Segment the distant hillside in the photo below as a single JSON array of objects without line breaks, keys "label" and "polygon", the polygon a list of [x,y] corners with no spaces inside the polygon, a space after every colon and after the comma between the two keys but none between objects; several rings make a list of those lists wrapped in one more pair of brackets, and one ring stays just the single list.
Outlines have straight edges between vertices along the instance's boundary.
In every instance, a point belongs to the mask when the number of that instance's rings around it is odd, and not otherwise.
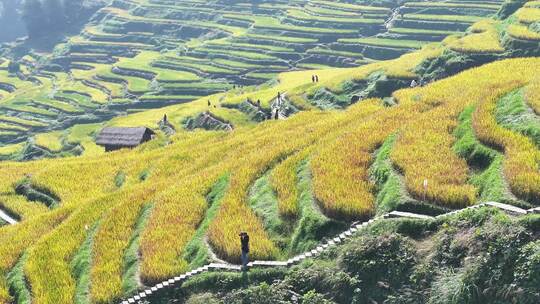
[{"label": "distant hillside", "polygon": [[[449,2],[441,0],[428,2],[368,0],[342,1],[304,1],[282,0],[252,2],[244,1],[227,1],[115,0],[95,13],[79,34],[65,39],[49,54],[34,52],[19,59],[20,70],[8,71],[10,58],[0,59],[0,115],[7,116],[4,128],[0,128],[0,145],[28,143],[31,149],[23,158],[28,159],[48,156],[47,150],[35,147],[32,137],[40,133],[51,133],[62,138],[62,131],[78,124],[101,123],[126,113],[190,102],[209,95],[240,87],[272,85],[279,73],[295,70],[351,68],[398,57],[432,43],[439,42],[449,35],[463,35],[472,24],[496,15],[504,0],[483,1],[479,0]],[[41,22],[52,12],[36,7],[37,14],[32,14],[36,36],[50,42],[48,34],[56,28],[49,22]],[[345,107],[350,101],[350,95],[346,101],[325,100],[325,94],[320,94],[315,106],[323,108]],[[272,96],[260,96],[262,109],[254,109],[258,122],[271,111]],[[302,106],[293,103],[285,112],[286,116],[301,110]],[[13,118],[25,120],[24,125],[13,126]],[[244,121],[250,121],[235,113],[227,113]],[[61,151],[73,151],[71,144]],[[402,80],[398,86],[408,85]],[[371,96],[381,95],[372,91]],[[489,39],[493,32],[490,26]]]}]

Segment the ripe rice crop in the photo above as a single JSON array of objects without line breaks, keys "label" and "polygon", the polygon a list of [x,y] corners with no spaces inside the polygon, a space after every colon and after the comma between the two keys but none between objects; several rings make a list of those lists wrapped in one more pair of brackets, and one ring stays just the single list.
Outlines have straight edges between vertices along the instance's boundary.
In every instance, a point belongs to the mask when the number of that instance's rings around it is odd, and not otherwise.
[{"label": "ripe rice crop", "polygon": [[[473,186],[467,185],[468,173],[468,167],[465,160],[459,158],[451,148],[455,140],[450,131],[456,127],[455,113],[451,113],[447,107],[441,107],[424,114],[422,118],[414,121],[407,125],[399,134],[394,148],[391,154],[391,158],[398,168],[404,173],[406,184],[410,192],[414,197],[452,207],[465,207],[475,202],[476,192]],[[424,180],[428,180],[429,187],[424,190]]]},{"label": "ripe rice crop", "polygon": [[537,115],[540,115],[540,77],[536,77],[526,88],[525,93],[525,98],[527,102],[532,108]]},{"label": "ripe rice crop", "polygon": [[[540,152],[530,139],[522,135],[505,128],[497,124],[494,114],[499,95],[485,101],[479,106],[474,114],[474,120],[473,125],[478,137],[483,141],[504,151],[505,157],[503,166],[504,172],[513,193],[523,199],[537,204],[540,203],[540,173],[538,170],[540,163]],[[516,80],[515,87],[521,86],[526,78]],[[523,71],[528,70],[523,67]]]},{"label": "ripe rice crop", "polygon": [[31,221],[24,222],[15,226],[5,227],[0,230],[0,239],[3,244],[0,249],[0,303],[14,303],[6,283],[6,275],[15,264],[25,250],[38,241],[40,237],[48,233],[63,221],[73,210],[67,208],[63,208],[37,217]]},{"label": "ripe rice crop", "polygon": [[277,194],[279,204],[278,207],[280,215],[290,219],[298,216],[298,190],[296,186],[297,182],[297,169],[299,164],[306,159],[311,152],[311,149],[306,149],[288,158],[275,167],[272,171],[270,178],[273,187]]},{"label": "ripe rice crop", "polygon": [[94,237],[94,241],[91,274],[91,290],[90,295],[92,302],[99,303],[107,303],[114,299],[120,298],[123,294],[122,286],[123,262],[123,258],[124,250],[127,246],[132,234],[132,229],[144,205],[157,189],[153,186],[147,185],[140,190],[140,195],[133,200],[125,200],[106,213],[101,220],[99,225],[99,229]]},{"label": "ripe rice crop", "polygon": [[492,20],[484,20],[474,24],[470,29],[472,33],[458,39],[446,40],[449,48],[458,52],[471,53],[496,53],[503,52],[505,48],[501,47],[499,34],[496,28],[496,22]]}]

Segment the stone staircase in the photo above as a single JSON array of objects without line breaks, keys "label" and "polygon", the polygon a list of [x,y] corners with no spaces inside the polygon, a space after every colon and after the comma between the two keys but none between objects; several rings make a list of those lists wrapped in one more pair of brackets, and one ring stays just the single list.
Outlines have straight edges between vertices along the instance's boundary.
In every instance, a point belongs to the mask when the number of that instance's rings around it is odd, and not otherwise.
[{"label": "stone staircase", "polygon": [[[290,267],[299,263],[306,259],[315,257],[329,248],[333,247],[343,242],[351,237],[356,233],[377,221],[389,219],[402,218],[406,218],[424,220],[429,220],[447,217],[471,209],[475,209],[483,207],[489,207],[496,208],[503,211],[512,216],[522,216],[528,214],[540,214],[540,207],[526,210],[510,205],[494,202],[487,202],[465,208],[436,216],[431,216],[407,212],[393,211],[373,218],[366,222],[353,224],[350,228],[332,239],[319,244],[316,248],[312,250],[291,258],[285,261],[255,261],[248,263],[247,269],[257,268]],[[188,279],[200,273],[211,271],[234,271],[238,272],[242,271],[241,266],[224,263],[211,263],[181,275],[162,282],[130,298],[121,301],[121,304],[138,303],[166,289],[179,286]]]}]

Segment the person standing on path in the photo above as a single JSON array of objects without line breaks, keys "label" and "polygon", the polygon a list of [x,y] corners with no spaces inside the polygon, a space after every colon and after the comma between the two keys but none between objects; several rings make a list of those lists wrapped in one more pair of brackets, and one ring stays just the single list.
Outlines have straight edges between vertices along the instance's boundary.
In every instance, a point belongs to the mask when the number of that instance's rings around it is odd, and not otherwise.
[{"label": "person standing on path", "polygon": [[242,255],[241,253],[242,270],[246,270],[249,259],[249,235],[245,232],[241,232],[239,235],[241,242],[241,247]]}]

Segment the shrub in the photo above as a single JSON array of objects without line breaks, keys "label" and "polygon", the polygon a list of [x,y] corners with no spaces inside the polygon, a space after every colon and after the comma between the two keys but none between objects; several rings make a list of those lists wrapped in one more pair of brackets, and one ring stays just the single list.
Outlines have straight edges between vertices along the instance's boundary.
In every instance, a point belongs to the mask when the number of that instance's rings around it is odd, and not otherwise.
[{"label": "shrub", "polygon": [[205,293],[201,294],[195,295],[189,298],[185,303],[188,304],[217,304],[224,303],[221,301],[212,294],[210,293]]},{"label": "shrub", "polygon": [[304,266],[306,268],[297,269],[286,276],[283,283],[299,294],[307,294],[311,291],[324,295],[329,299],[331,299],[339,303],[348,303],[352,297],[357,281],[348,274],[344,272],[334,265],[330,264],[324,264],[318,261],[317,263],[308,264]]},{"label": "shrub", "polygon": [[305,294],[302,298],[302,303],[305,304],[333,304],[334,302],[328,300],[322,295],[312,290]]},{"label": "shrub", "polygon": [[415,250],[410,240],[397,234],[388,234],[380,236],[367,236],[356,239],[342,248],[340,254],[338,261],[339,265],[346,271],[360,280],[363,287],[367,289],[373,288],[377,289],[376,284],[381,281],[395,287],[407,282],[410,273],[415,263]]},{"label": "shrub", "polygon": [[286,290],[275,284],[269,285],[266,283],[262,283],[262,284],[235,291],[229,294],[223,298],[224,303],[239,304],[270,304],[289,303],[287,300],[291,297]]},{"label": "shrub", "polygon": [[517,285],[521,289],[517,296],[518,302],[527,304],[530,303],[537,303],[537,301],[540,297],[540,292],[539,288],[540,284],[540,241],[536,241],[528,244],[521,248],[516,263],[517,265],[514,274],[514,280],[513,284]]}]

